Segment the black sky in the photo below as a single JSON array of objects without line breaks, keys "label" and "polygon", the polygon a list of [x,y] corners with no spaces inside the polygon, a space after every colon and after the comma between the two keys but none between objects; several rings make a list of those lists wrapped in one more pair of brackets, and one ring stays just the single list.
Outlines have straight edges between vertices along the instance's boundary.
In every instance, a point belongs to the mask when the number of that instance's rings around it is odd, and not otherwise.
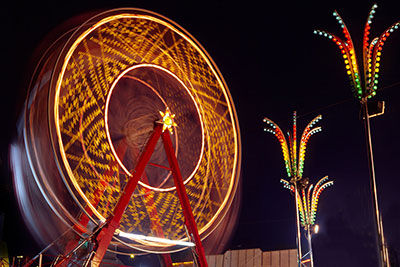
[{"label": "black sky", "polygon": [[[35,47],[55,27],[71,17],[89,11],[120,7],[134,7],[143,8],[162,14],[182,26],[199,41],[215,61],[227,83],[235,104],[241,129],[243,155],[242,166],[243,202],[237,230],[228,249],[259,248],[263,250],[287,249],[295,247],[294,207],[292,198],[278,181],[286,175],[278,142],[274,136],[263,132],[262,118],[266,116],[273,120],[285,131],[290,129],[292,112],[297,109],[299,129],[303,129],[310,120],[319,114],[323,116],[321,123],[323,131],[310,139],[307,151],[304,175],[314,182],[327,174],[336,183],[322,193],[317,219],[322,231],[313,238],[316,266],[377,266],[367,160],[363,123],[359,116],[360,107],[352,95],[340,52],[333,42],[313,34],[313,29],[323,29],[342,36],[341,30],[331,13],[336,9],[347,24],[359,55],[363,29],[368,12],[374,2],[324,1],[291,3],[286,1],[265,2],[251,1],[101,1],[34,1],[25,3],[17,2],[3,6],[2,47],[3,88],[0,108],[3,120],[1,139],[1,211],[6,212],[5,236],[8,240],[10,254],[38,252],[19,215],[13,194],[11,178],[7,162],[8,145],[15,134],[16,122],[26,94],[24,82],[29,76],[29,66]],[[387,240],[395,262],[400,266],[400,200],[399,196],[400,136],[399,131],[400,103],[400,30],[390,36],[383,49],[379,90],[376,99],[386,101],[386,111],[383,116],[371,119],[379,198]],[[380,2],[372,26],[371,34],[375,37],[400,18],[400,2]]]}]

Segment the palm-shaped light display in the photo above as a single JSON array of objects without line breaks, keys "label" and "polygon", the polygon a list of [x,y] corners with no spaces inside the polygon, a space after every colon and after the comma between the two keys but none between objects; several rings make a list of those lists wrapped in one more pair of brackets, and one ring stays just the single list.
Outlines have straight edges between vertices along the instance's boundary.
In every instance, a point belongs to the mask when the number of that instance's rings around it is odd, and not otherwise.
[{"label": "palm-shaped light display", "polygon": [[[319,196],[325,188],[333,184],[333,181],[327,182],[328,177],[327,176],[323,178],[314,186],[308,184],[308,179],[302,177],[303,173],[304,164],[306,149],[308,141],[312,135],[322,130],[321,126],[314,127],[317,122],[322,119],[321,115],[314,118],[305,128],[301,136],[299,147],[299,151],[297,153],[297,125],[296,112],[294,112],[293,119],[293,129],[292,133],[288,132],[288,142],[286,139],[284,134],[278,125],[267,117],[263,120],[266,124],[264,131],[269,132],[275,135],[279,141],[282,149],[286,170],[289,181],[282,179],[281,180],[284,186],[292,191],[296,197],[295,198],[297,225],[297,239],[298,259],[299,267],[304,257],[310,256],[305,261],[311,262],[311,266],[313,266],[313,261],[310,228],[315,222],[316,215]],[[300,222],[307,232],[307,236],[309,248],[309,252],[302,256],[301,247]]]},{"label": "palm-shaped light display", "polygon": [[376,11],[377,5],[376,3],[372,7],[367,19],[364,30],[363,43],[363,51],[362,55],[363,63],[363,73],[361,75],[354,46],[349,32],[344,22],[336,10],[333,13],[341,27],[345,38],[345,40],[343,40],[337,36],[328,32],[320,30],[315,30],[314,34],[320,35],[328,38],[335,42],[341,51],[349,78],[353,93],[357,98],[361,100],[366,98],[370,98],[375,95],[378,87],[379,72],[383,46],[388,37],[396,30],[400,28],[400,21],[393,24],[385,30],[382,34],[377,37],[371,39],[369,38],[372,20]]},{"label": "palm-shaped light display", "polygon": [[342,28],[345,39],[344,41],[337,36],[325,31],[315,30],[314,34],[320,35],[331,39],[339,48],[342,54],[347,72],[354,95],[360,100],[363,110],[367,144],[367,150],[369,159],[369,163],[372,199],[374,208],[374,216],[376,229],[378,252],[379,250],[379,266],[390,266],[388,251],[383,232],[383,224],[379,209],[373,157],[369,117],[371,117],[368,111],[368,99],[375,95],[378,88],[378,80],[380,76],[379,72],[381,61],[383,46],[388,37],[396,30],[400,28],[400,21],[393,24],[377,37],[370,39],[370,32],[372,20],[376,11],[377,4],[374,4],[369,13],[364,29],[362,58],[363,62],[363,70],[361,74],[357,58],[352,39],[348,30],[345,24],[336,10],[333,14]]},{"label": "palm-shaped light display", "polygon": [[[325,176],[317,182],[315,186],[312,184],[303,186],[296,195],[300,217],[301,224],[306,230],[310,229],[315,223],[316,216],[319,198],[320,195],[324,189],[332,185],[333,185],[333,181],[328,181],[328,176]],[[281,183],[283,183],[284,187],[290,190],[295,194],[294,186],[287,181],[281,178]]]},{"label": "palm-shaped light display", "polygon": [[282,150],[286,169],[288,177],[292,182],[301,180],[303,172],[305,156],[306,148],[309,138],[314,134],[322,130],[321,126],[315,127],[314,126],[317,122],[323,118],[320,114],[312,120],[306,127],[303,132],[300,141],[299,152],[297,155],[297,131],[296,112],[294,112],[293,119],[293,130],[292,134],[288,131],[288,143],[284,134],[277,124],[268,118],[265,117],[263,120],[266,124],[264,131],[269,132],[275,135],[278,139],[280,143]]}]

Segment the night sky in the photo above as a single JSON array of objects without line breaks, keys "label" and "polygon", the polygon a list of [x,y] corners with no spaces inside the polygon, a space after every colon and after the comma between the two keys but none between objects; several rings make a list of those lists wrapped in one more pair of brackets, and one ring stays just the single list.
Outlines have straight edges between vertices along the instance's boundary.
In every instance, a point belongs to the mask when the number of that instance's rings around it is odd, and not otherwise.
[{"label": "night sky", "polygon": [[[304,173],[314,183],[327,174],[336,183],[321,194],[317,219],[321,232],[313,237],[315,266],[377,266],[377,261],[364,126],[360,114],[360,105],[352,95],[340,51],[332,41],[312,34],[314,29],[326,30],[342,37],[342,32],[332,13],[336,8],[350,30],[359,57],[361,48],[363,28],[370,8],[374,2],[365,1],[361,4],[332,1],[305,2],[299,1],[292,3],[285,1],[266,2],[248,1],[237,2],[231,1],[103,1],[35,1],[3,5],[2,35],[2,94],[0,107],[3,124],[1,136],[1,165],[0,210],[6,214],[4,236],[8,243],[10,255],[27,254],[34,255],[39,252],[22,221],[12,189],[12,180],[8,165],[8,146],[16,132],[16,123],[26,95],[24,84],[30,76],[29,69],[34,51],[42,39],[55,27],[71,17],[86,12],[119,7],[136,7],[151,10],[167,17],[179,24],[195,37],[209,53],[222,73],[233,97],[240,124],[242,144],[242,206],[237,228],[227,249],[260,248],[264,250],[295,249],[295,217],[293,197],[278,183],[286,174],[279,144],[274,136],[263,131],[262,118],[266,116],[276,122],[285,132],[292,127],[292,111],[297,110],[300,131],[318,114],[322,114],[322,132],[312,136],[308,144]],[[400,164],[400,125],[400,29],[389,37],[383,48],[378,92],[375,99],[386,101],[385,115],[371,119],[372,133],[379,201],[384,223],[384,229],[394,266],[400,266],[400,176],[397,168]],[[400,18],[400,1],[380,2],[372,24],[371,37],[377,36]]]}]

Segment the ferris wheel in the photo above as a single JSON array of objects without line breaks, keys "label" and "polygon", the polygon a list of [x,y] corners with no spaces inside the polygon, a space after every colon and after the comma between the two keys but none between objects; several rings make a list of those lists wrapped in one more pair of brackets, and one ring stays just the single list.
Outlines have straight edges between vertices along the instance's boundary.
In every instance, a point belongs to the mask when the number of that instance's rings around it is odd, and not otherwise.
[{"label": "ferris wheel", "polygon": [[[217,228],[230,208],[238,185],[241,155],[240,133],[234,105],[226,84],[212,59],[196,40],[177,24],[158,14],[140,9],[125,8],[107,11],[93,17],[60,37],[47,49],[36,68],[30,86],[18,140],[10,150],[16,191],[22,212],[32,232],[44,244],[58,239],[57,246],[62,250],[75,244],[71,240],[81,239],[101,229],[120,211],[121,215],[116,223],[108,249],[117,253],[168,253],[184,249],[177,243],[160,242],[159,239],[182,241],[190,241],[185,226],[187,219],[180,198],[171,159],[175,158],[191,211],[200,239],[206,238]],[[126,205],[118,210],[119,205],[146,152],[150,142],[153,147],[144,165]],[[138,236],[153,237],[157,239],[143,239]],[[165,137],[171,141],[168,150]],[[153,136],[158,131],[158,138]]]}]

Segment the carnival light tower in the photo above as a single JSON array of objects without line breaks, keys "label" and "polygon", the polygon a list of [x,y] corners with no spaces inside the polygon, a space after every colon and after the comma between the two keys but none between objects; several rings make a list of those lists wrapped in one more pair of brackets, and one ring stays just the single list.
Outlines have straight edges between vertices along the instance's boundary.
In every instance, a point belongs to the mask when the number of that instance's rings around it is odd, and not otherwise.
[{"label": "carnival light tower", "polygon": [[301,263],[304,264],[309,262],[311,267],[315,266],[314,265],[313,254],[311,236],[312,238],[312,228],[315,233],[319,232],[318,231],[318,225],[315,225],[319,197],[323,190],[329,186],[333,185],[333,181],[328,181],[328,176],[325,176],[316,183],[316,185],[310,184],[307,178],[304,178],[296,193],[294,186],[289,181],[282,179],[281,180],[285,188],[289,189],[292,193],[296,195],[298,210],[300,217],[300,222],[306,233],[306,237],[308,242],[309,251],[301,257]]},{"label": "carnival light tower", "polygon": [[[288,131],[289,142],[287,142],[284,134],[277,124],[268,118],[263,118],[266,125],[264,131],[274,134],[279,140],[282,150],[286,169],[289,181],[281,179],[281,183],[283,183],[284,187],[292,191],[295,196],[297,236],[298,267],[308,262],[314,267],[311,240],[311,228],[315,223],[318,201],[320,195],[325,188],[333,184],[333,182],[328,180],[327,175],[314,185],[309,183],[309,178],[303,178],[303,172],[306,148],[309,138],[314,134],[322,130],[321,126],[313,127],[317,122],[322,119],[321,115],[314,118],[306,127],[303,132],[300,141],[299,150],[297,153],[297,121],[296,112],[293,113],[293,131],[291,135]],[[301,248],[301,236],[300,227],[303,226],[307,234],[309,251],[303,255]]]},{"label": "carnival light tower", "polygon": [[387,247],[384,236],[382,219],[380,214],[378,202],[373,156],[369,118],[373,116],[368,111],[368,100],[376,95],[378,88],[379,70],[383,47],[386,40],[394,31],[400,28],[400,20],[389,27],[379,36],[371,39],[369,38],[372,20],[376,11],[377,4],[374,4],[369,13],[364,29],[362,59],[362,63],[363,69],[361,73],[360,70],[354,46],[349,32],[344,22],[336,10],[333,14],[343,30],[345,40],[341,39],[337,36],[328,32],[320,30],[315,30],[314,34],[326,37],[336,43],[342,54],[352,90],[355,97],[359,100],[363,110],[366,136],[371,188],[373,205],[375,212],[374,216],[377,236],[379,254],[379,266],[390,266]]}]

